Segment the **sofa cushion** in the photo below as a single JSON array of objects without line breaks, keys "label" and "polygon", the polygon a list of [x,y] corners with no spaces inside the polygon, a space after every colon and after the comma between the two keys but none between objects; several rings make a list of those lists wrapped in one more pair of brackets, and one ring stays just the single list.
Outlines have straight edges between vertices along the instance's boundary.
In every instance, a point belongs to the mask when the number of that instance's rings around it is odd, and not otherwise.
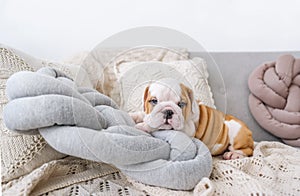
[{"label": "sofa cushion", "polygon": [[[186,49],[174,48],[164,48],[156,46],[141,46],[143,47],[129,48],[105,48],[97,47],[88,54],[83,62],[83,67],[87,72],[93,85],[96,89],[112,98],[120,107],[126,111],[141,111],[143,92],[147,84],[164,77],[175,77],[195,91],[196,98],[202,102],[212,107],[215,107],[213,97],[208,81],[209,73],[208,75],[206,62],[201,58],[189,59],[189,54]],[[74,59],[81,59],[78,54]]]},{"label": "sofa cushion", "polygon": [[167,48],[158,47],[152,46],[142,46],[144,47],[129,48],[105,48],[97,47],[89,52],[82,64],[82,68],[85,69],[88,74],[94,88],[100,92],[105,94],[112,98],[119,106],[121,102],[120,92],[120,88],[118,88],[118,80],[117,73],[120,65],[124,63],[137,62],[154,61],[163,62],[167,62],[179,60],[188,60],[188,52],[184,49],[171,50]]},{"label": "sofa cushion", "polygon": [[208,73],[206,68],[206,64],[204,60],[200,58],[195,58],[191,60],[184,60],[167,62],[165,63],[152,61],[148,62],[138,62],[122,63],[120,72],[117,75],[118,81],[118,87],[120,90],[120,96],[122,101],[120,105],[124,110],[132,112],[138,111],[142,111],[143,97],[146,86],[155,81],[164,78],[170,77],[174,78],[192,89],[193,89],[195,98],[205,104],[211,107],[215,108],[214,103],[213,96],[208,83]]}]

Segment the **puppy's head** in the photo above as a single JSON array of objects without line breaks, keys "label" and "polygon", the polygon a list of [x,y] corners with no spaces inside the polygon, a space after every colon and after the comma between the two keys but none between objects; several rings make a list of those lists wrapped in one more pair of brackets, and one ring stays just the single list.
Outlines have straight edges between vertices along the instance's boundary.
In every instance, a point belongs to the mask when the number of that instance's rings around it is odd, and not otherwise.
[{"label": "puppy's head", "polygon": [[[187,87],[183,84],[174,79],[169,78],[167,79],[163,79],[153,83],[146,88],[144,92],[144,110],[146,114],[144,121],[146,123],[151,127],[155,129],[168,129],[181,130],[186,132],[187,125],[189,129],[194,129],[194,127],[190,127],[199,116],[199,112],[198,105],[194,99],[193,91]],[[187,135],[192,135],[195,130],[188,130],[188,132],[193,132]]]}]

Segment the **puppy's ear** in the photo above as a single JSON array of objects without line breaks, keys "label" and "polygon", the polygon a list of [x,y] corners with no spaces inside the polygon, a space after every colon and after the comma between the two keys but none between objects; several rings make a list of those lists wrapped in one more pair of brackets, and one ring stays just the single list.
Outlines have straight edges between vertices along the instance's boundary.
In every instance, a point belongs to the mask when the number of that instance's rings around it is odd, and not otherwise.
[{"label": "puppy's ear", "polygon": [[191,103],[191,108],[193,116],[198,116],[199,114],[198,115],[199,111],[199,107],[197,101],[195,99],[193,91],[188,87],[181,83],[181,85],[180,83],[182,89],[184,89],[187,93]]},{"label": "puppy's ear", "polygon": [[145,88],[144,92],[143,103],[144,112],[148,113],[147,112],[147,106],[148,102],[147,101],[149,94],[149,85]]}]

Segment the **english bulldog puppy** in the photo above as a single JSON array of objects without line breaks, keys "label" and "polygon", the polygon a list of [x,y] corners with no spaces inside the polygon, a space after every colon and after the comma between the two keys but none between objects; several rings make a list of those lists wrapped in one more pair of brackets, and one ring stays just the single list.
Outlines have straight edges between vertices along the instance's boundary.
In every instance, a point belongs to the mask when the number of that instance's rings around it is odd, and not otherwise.
[{"label": "english bulldog puppy", "polygon": [[222,112],[204,105],[195,100],[194,95],[192,90],[183,84],[174,79],[166,78],[155,82],[145,88],[143,102],[144,111],[140,112],[130,113],[130,115],[136,123],[137,128],[147,132],[172,129],[185,132],[188,136],[198,138],[207,145],[212,155],[223,155],[223,159],[235,159],[247,156],[251,156],[253,153],[254,144],[251,132],[245,123],[233,116],[222,113]]}]

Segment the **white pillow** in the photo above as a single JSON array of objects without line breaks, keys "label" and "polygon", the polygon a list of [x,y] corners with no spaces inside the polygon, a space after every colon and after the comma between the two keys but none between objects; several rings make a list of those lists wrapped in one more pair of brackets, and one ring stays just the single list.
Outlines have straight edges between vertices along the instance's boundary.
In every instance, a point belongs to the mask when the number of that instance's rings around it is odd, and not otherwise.
[{"label": "white pillow", "polygon": [[[82,62],[82,68],[87,72],[90,81],[94,88],[100,92],[105,94],[114,99],[114,101],[120,106],[120,91],[116,74],[118,74],[120,66],[124,63],[139,62],[158,61],[165,62],[169,62],[179,60],[187,60],[189,54],[186,49],[182,48],[175,48],[171,49],[158,46],[143,46],[131,48],[102,48],[99,46],[90,52]],[[73,62],[80,62],[75,59],[81,59],[85,54],[81,54],[82,56],[75,57]]]},{"label": "white pillow", "polygon": [[119,91],[120,101],[121,99],[120,108],[128,112],[141,111],[143,110],[142,104],[143,100],[144,89],[152,82],[162,78],[171,77],[176,79],[189,87],[194,91],[194,95],[196,99],[201,101],[202,103],[211,107],[215,108],[214,103],[212,92],[210,87],[208,83],[208,75],[206,62],[201,58],[197,57],[190,60],[181,60],[169,62],[152,61],[142,62],[126,62],[119,65],[116,75],[118,79],[118,85],[115,89]]}]

